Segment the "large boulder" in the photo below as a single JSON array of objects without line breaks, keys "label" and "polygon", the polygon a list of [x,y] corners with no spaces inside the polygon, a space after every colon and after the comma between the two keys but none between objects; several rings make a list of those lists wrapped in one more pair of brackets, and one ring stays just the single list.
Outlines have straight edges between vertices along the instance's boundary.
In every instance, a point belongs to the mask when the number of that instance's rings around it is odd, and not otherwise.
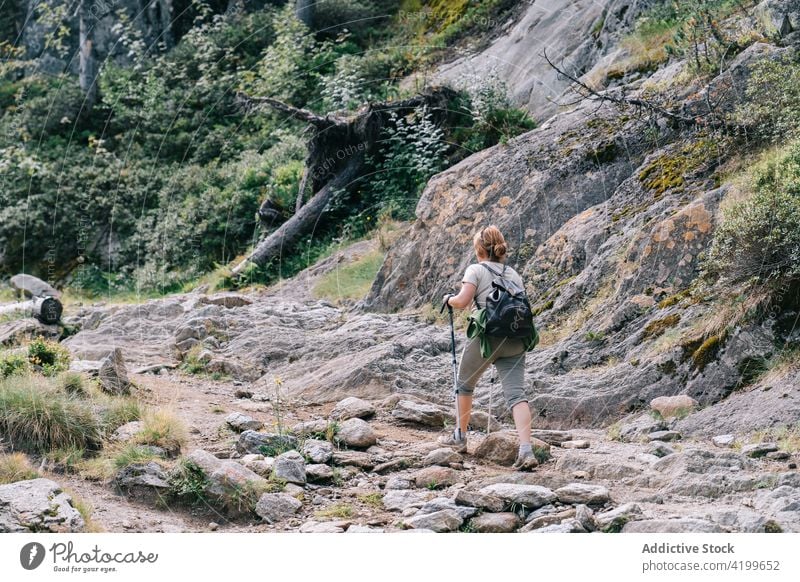
[{"label": "large boulder", "polygon": [[255,512],[263,519],[269,523],[274,523],[291,516],[297,513],[302,506],[302,502],[288,494],[284,493],[264,493],[259,499],[255,507]]},{"label": "large boulder", "polygon": [[0,486],[0,533],[33,533],[40,532],[63,533],[76,533],[84,530],[85,522],[78,510],[73,506],[71,496],[64,492],[59,484],[43,477],[31,480],[21,481]]},{"label": "large boulder", "polygon": [[444,426],[444,414],[441,409],[431,404],[421,403],[409,400],[400,400],[396,405],[392,412],[392,416],[399,421],[406,423],[432,427],[439,429]]},{"label": "large boulder", "polygon": [[342,421],[352,418],[369,418],[375,414],[375,407],[368,401],[355,397],[349,397],[339,401],[329,415],[331,419]]},{"label": "large boulder", "polygon": [[132,498],[150,503],[156,503],[165,500],[169,495],[171,488],[167,471],[159,464],[153,461],[146,463],[136,463],[123,468],[118,472],[114,479],[114,484],[119,491]]},{"label": "large boulder", "polygon": [[186,456],[185,462],[188,466],[202,474],[206,481],[205,494],[219,506],[233,515],[246,515],[251,513],[254,509],[260,492],[268,487],[268,482],[264,478],[235,461],[228,459],[220,459],[205,450],[197,449]]},{"label": "large boulder", "polygon": [[504,500],[507,504],[515,504],[523,506],[529,509],[535,509],[553,503],[557,498],[554,492],[546,487],[535,485],[504,483],[498,483],[482,487],[479,492],[482,494],[500,498]]},{"label": "large boulder", "polygon": [[351,418],[339,424],[335,437],[338,442],[352,448],[356,448],[365,449],[377,443],[377,436],[369,423],[359,418]]}]

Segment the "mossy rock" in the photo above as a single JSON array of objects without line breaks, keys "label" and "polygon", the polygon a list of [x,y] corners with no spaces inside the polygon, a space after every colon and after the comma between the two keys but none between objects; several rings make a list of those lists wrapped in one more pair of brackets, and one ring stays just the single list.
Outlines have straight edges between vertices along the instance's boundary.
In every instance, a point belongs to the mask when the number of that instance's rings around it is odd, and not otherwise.
[{"label": "mossy rock", "polygon": [[672,314],[661,319],[652,321],[645,327],[643,337],[645,339],[650,339],[658,337],[664,333],[668,328],[673,327],[678,324],[681,318],[679,314]]},{"label": "mossy rock", "polygon": [[692,359],[694,367],[701,371],[710,363],[715,360],[725,339],[725,334],[718,334],[708,337],[692,354]]}]

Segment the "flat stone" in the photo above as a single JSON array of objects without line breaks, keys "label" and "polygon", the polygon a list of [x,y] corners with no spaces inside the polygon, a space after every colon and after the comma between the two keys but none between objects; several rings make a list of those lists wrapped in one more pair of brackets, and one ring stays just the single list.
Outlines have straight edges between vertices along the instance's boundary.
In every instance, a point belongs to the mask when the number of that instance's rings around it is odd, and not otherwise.
[{"label": "flat stone", "polygon": [[566,431],[542,429],[533,429],[531,432],[531,436],[549,444],[554,446],[558,446],[562,443],[573,440],[572,434]]},{"label": "flat stone", "polygon": [[507,483],[497,483],[481,488],[480,493],[501,498],[508,503],[512,503],[524,506],[529,509],[535,509],[553,503],[557,498],[555,493],[548,488],[536,485],[517,484]]},{"label": "flat stone", "polygon": [[256,505],[255,510],[256,514],[269,523],[274,523],[291,516],[297,513],[302,506],[302,503],[294,497],[285,493],[264,493],[260,498]]},{"label": "flat stone", "polygon": [[349,527],[346,531],[346,533],[383,533],[386,531],[383,529],[364,525],[354,524]]},{"label": "flat stone", "polygon": [[368,401],[354,397],[347,397],[336,404],[330,415],[331,419],[342,421],[352,418],[368,418],[374,416],[375,412],[375,406]]},{"label": "flat stone", "polygon": [[39,478],[0,485],[0,533],[33,533],[37,532],[68,533],[82,532],[86,523],[73,505],[71,496],[64,492],[58,483],[44,478]]},{"label": "flat stone", "polygon": [[712,438],[712,443],[716,446],[722,448],[728,448],[732,447],[736,439],[734,435],[730,434],[724,435],[719,435]]},{"label": "flat stone", "polygon": [[458,471],[448,467],[434,466],[430,466],[417,471],[413,476],[416,486],[420,488],[426,488],[433,489],[451,486],[460,481],[461,477]]},{"label": "flat stone", "polygon": [[520,530],[523,533],[549,526],[560,524],[564,521],[575,517],[576,513],[576,508],[570,508],[570,509],[544,515],[528,520],[527,524]]},{"label": "flat stone", "polygon": [[232,429],[237,432],[242,432],[248,430],[252,430],[257,431],[263,427],[263,423],[251,417],[240,412],[234,412],[226,417],[226,424]]},{"label": "flat stone", "polygon": [[390,490],[384,495],[382,500],[384,507],[387,511],[403,511],[408,508],[413,507],[418,509],[423,506],[430,496],[427,492],[412,490]]},{"label": "flat stone", "polygon": [[610,511],[599,513],[595,513],[594,519],[597,529],[608,532],[613,531],[620,531],[626,523],[642,518],[643,514],[639,505],[635,503],[626,503]]},{"label": "flat stone", "polygon": [[766,458],[773,460],[785,460],[790,458],[791,454],[786,451],[773,451],[766,454]]},{"label": "flat stone", "polygon": [[307,480],[312,483],[329,482],[333,480],[334,476],[334,471],[328,464],[311,464],[305,466],[306,476]]},{"label": "flat stone", "polygon": [[334,448],[331,442],[314,439],[308,439],[303,444],[302,453],[313,463],[320,464],[330,462],[333,457]]},{"label": "flat stone", "polygon": [[453,499],[445,497],[437,497],[426,502],[415,514],[419,515],[447,509],[454,511],[458,514],[461,519],[466,520],[476,515],[479,510],[474,507],[465,506],[461,505],[457,505]]},{"label": "flat stone", "polygon": [[300,533],[344,533],[345,529],[334,522],[323,522],[310,521],[303,523],[299,529]]},{"label": "flat stone", "polygon": [[405,519],[403,523],[408,527],[414,529],[420,528],[425,529],[429,529],[439,533],[454,531],[458,529],[462,524],[464,520],[454,511],[446,509],[431,513],[418,515]]},{"label": "flat stone", "polygon": [[681,518],[679,519],[656,519],[650,520],[630,521],[625,524],[622,529],[622,533],[720,533],[725,531],[717,524],[705,520],[690,518]]},{"label": "flat stone", "polygon": [[377,440],[377,436],[371,426],[365,421],[360,418],[351,418],[339,424],[335,437],[337,441],[349,447],[364,449],[376,444]]},{"label": "flat stone", "polygon": [[316,420],[311,420],[298,423],[292,426],[291,432],[298,435],[326,434],[330,424],[326,419],[318,419]]},{"label": "flat stone", "polygon": [[433,405],[420,403],[409,400],[399,400],[392,411],[392,416],[397,420],[401,422],[439,428],[444,427],[444,414],[439,408]]},{"label": "flat stone", "polygon": [[406,490],[414,488],[415,485],[413,479],[403,476],[391,476],[386,482],[384,488],[386,490]]},{"label": "flat stone", "polygon": [[778,451],[779,447],[776,443],[766,442],[768,443],[760,443],[747,445],[743,446],[741,452],[748,457],[755,458],[763,457],[772,452]]},{"label": "flat stone", "polygon": [[520,519],[515,513],[509,512],[503,512],[499,513],[483,513],[470,521],[471,528],[476,532],[481,533],[510,533],[515,531],[520,525]]},{"label": "flat stone", "polygon": [[555,490],[555,494],[560,502],[567,504],[602,505],[610,500],[610,494],[607,488],[603,486],[584,483],[572,483]]},{"label": "flat stone", "polygon": [[273,474],[276,478],[281,479],[287,482],[302,485],[306,484],[306,477],[305,462],[302,456],[296,451],[288,451],[275,458],[273,466]]},{"label": "flat stone", "polygon": [[403,470],[411,466],[413,463],[412,459],[405,457],[400,457],[374,466],[373,473],[382,474]]},{"label": "flat stone", "polygon": [[577,519],[572,518],[558,524],[549,525],[541,528],[530,530],[530,533],[586,533],[586,531]]},{"label": "flat stone", "polygon": [[560,444],[561,447],[565,449],[588,449],[590,446],[590,442],[586,440],[573,440],[571,441],[566,441]]},{"label": "flat stone", "polygon": [[665,430],[648,433],[648,439],[651,441],[668,441],[680,440],[681,436],[677,431]]},{"label": "flat stone", "polygon": [[334,464],[344,466],[353,466],[369,471],[376,465],[370,454],[360,451],[334,451],[332,460]]},{"label": "flat stone", "polygon": [[479,508],[491,512],[502,512],[507,503],[501,498],[496,496],[490,495],[475,491],[467,491],[463,489],[457,492],[455,499],[455,504]]},{"label": "flat stone", "polygon": [[459,463],[463,461],[463,458],[460,454],[449,448],[441,448],[432,451],[426,455],[422,462],[423,465],[440,465],[444,466],[453,463]]}]

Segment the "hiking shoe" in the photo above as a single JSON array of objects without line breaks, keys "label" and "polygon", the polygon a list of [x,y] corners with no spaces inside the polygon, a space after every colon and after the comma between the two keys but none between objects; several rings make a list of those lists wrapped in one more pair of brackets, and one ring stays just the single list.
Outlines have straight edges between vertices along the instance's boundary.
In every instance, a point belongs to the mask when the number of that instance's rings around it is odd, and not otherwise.
[{"label": "hiking shoe", "polygon": [[535,456],[533,452],[531,452],[520,456],[519,455],[512,467],[519,471],[529,471],[539,466],[539,463]]},{"label": "hiking shoe", "polygon": [[458,453],[463,453],[467,451],[467,440],[466,435],[461,435],[461,438],[456,437],[455,431],[439,437],[437,442],[440,444],[451,448]]}]

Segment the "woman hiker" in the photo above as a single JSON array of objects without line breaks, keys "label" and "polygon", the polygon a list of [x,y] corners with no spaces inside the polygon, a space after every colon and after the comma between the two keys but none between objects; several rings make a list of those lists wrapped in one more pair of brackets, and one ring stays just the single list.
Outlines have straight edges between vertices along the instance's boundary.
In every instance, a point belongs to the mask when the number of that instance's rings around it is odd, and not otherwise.
[{"label": "woman hiker", "polygon": [[[467,449],[467,428],[471,415],[474,388],[485,371],[494,363],[500,378],[506,402],[512,413],[519,438],[519,453],[513,468],[521,470],[530,470],[539,465],[531,447],[531,415],[524,389],[524,375],[526,350],[523,339],[489,337],[490,357],[485,358],[481,355],[480,338],[476,336],[468,341],[463,350],[457,378],[457,395],[460,417],[453,433],[440,438],[439,442],[462,452]],[[516,271],[505,264],[508,249],[504,237],[497,227],[492,225],[477,233],[473,240],[474,249],[479,263],[468,266],[463,277],[459,295],[446,294],[442,301],[453,308],[462,309],[475,304],[473,311],[485,307],[485,300],[492,290],[492,279],[502,273],[503,277],[524,288],[523,280]]]}]

